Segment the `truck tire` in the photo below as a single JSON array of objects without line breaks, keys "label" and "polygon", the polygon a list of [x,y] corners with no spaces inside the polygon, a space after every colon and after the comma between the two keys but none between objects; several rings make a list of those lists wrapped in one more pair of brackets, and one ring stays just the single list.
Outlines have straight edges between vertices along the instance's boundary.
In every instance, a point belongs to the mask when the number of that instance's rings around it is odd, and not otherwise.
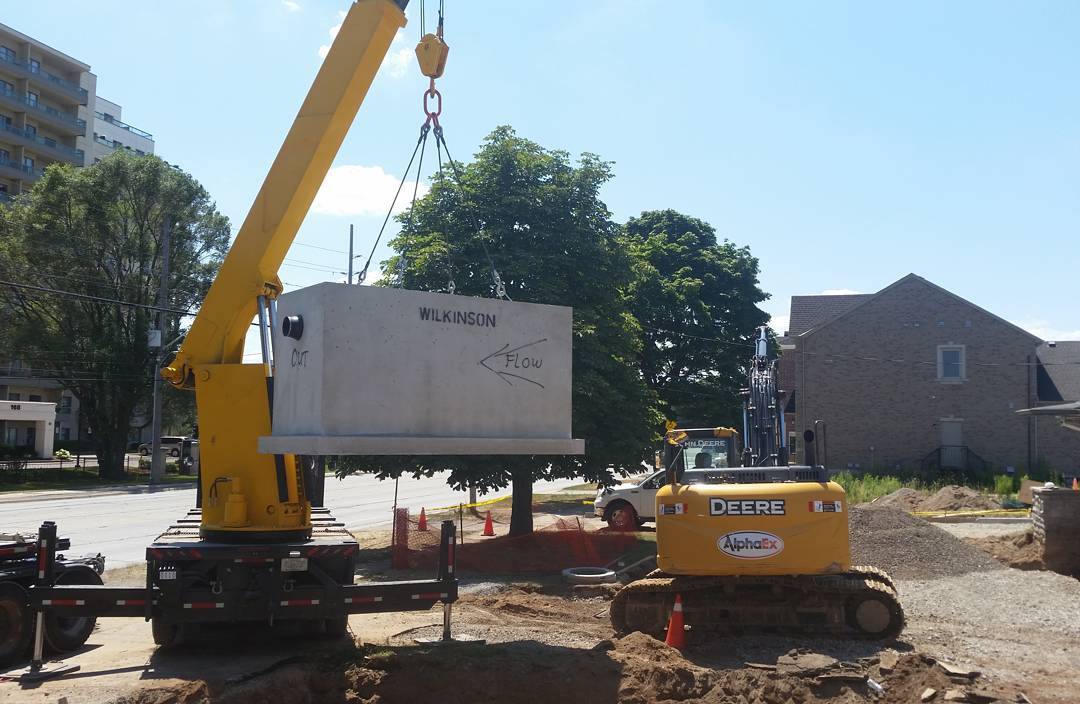
[{"label": "truck tire", "polygon": [[30,646],[33,634],[31,613],[26,590],[15,582],[2,582],[0,586],[0,667],[8,665],[25,656]]},{"label": "truck tire", "polygon": [[151,628],[153,640],[156,645],[162,647],[168,647],[178,644],[180,640],[180,629],[179,624],[165,622],[160,616],[153,616],[151,619]]},{"label": "truck tire", "polygon": [[[44,621],[44,637],[46,647],[52,652],[66,652],[80,648],[95,629],[96,617],[63,617],[47,612]],[[99,575],[90,567],[83,565],[75,565],[57,575],[54,585],[102,585],[103,583]]]},{"label": "truck tire", "polygon": [[611,529],[618,531],[633,531],[637,529],[638,525],[638,515],[632,505],[625,501],[620,501],[613,502],[607,509],[605,519]]}]

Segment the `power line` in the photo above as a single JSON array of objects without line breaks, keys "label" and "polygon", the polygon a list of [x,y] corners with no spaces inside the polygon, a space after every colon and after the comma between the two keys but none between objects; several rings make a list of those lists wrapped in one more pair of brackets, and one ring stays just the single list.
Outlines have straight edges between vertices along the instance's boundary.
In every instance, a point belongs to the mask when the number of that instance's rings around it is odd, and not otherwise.
[{"label": "power line", "polygon": [[14,288],[69,297],[76,299],[144,309],[184,316],[193,315],[194,311],[186,311],[145,304],[78,293],[45,287],[0,280],[0,284]]}]

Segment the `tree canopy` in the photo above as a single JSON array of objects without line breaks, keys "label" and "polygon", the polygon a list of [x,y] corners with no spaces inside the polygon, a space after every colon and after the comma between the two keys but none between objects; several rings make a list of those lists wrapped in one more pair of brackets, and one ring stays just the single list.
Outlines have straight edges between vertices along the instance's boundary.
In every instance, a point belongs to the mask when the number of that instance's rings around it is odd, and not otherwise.
[{"label": "tree canopy", "polygon": [[623,226],[624,243],[634,262],[635,275],[628,291],[632,310],[641,327],[640,369],[650,388],[660,397],[663,414],[685,426],[712,426],[735,423],[740,407],[739,390],[746,384],[745,371],[757,327],[768,323],[768,315],[756,306],[769,297],[758,286],[758,262],[747,247],[740,247],[728,241],[718,242],[715,231],[707,222],[670,210],[644,212]]},{"label": "tree canopy", "polygon": [[208,193],[194,178],[153,156],[135,157],[120,150],[98,164],[85,168],[53,164],[29,192],[0,213],[0,279],[25,285],[0,287],[0,315],[5,320],[0,338],[7,353],[21,357],[42,374],[54,378],[77,397],[104,477],[121,476],[131,417],[149,399],[157,369],[156,351],[148,348],[148,332],[154,325],[162,265],[163,223],[171,220],[169,296],[162,335],[164,344],[181,334],[181,314],[200,304],[229,245],[229,219],[218,212]]},{"label": "tree canopy", "polygon": [[516,135],[510,127],[500,127],[487,137],[475,159],[461,169],[460,185],[448,172],[435,179],[430,192],[401,217],[402,230],[390,244],[396,254],[382,266],[391,281],[401,265],[404,288],[447,292],[452,277],[459,295],[494,296],[492,262],[513,301],[573,306],[573,436],[587,439],[585,456],[347,458],[340,466],[346,471],[375,470],[388,477],[407,472],[420,476],[450,468],[449,482],[457,487],[498,488],[513,484],[514,501],[511,534],[531,531],[531,486],[536,478],[583,477],[588,481],[613,482],[612,473],[638,472],[655,439],[662,418],[656,413],[656,401],[638,370],[642,334],[624,292],[634,279],[633,263],[619,237],[619,229],[599,196],[599,189],[611,176],[610,165],[592,154],[582,154],[575,164],[566,152],[549,150]]}]

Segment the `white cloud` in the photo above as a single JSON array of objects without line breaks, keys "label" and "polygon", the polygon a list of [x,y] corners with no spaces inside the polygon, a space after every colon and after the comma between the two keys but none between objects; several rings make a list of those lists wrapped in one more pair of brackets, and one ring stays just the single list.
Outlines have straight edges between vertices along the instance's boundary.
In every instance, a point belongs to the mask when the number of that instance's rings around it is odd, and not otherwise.
[{"label": "white cloud", "polygon": [[779,335],[785,334],[789,328],[790,316],[786,314],[782,315],[772,315],[769,322],[769,326]]},{"label": "white cloud", "polygon": [[863,293],[856,290],[844,288],[840,288],[838,289],[827,289],[823,291],[817,295],[858,295]]},{"label": "white cloud", "polygon": [[408,48],[403,48],[389,53],[386,61],[389,75],[395,79],[403,78],[412,64],[414,54],[412,50]]},{"label": "white cloud", "polygon": [[1080,340],[1080,330],[1067,330],[1059,328],[1050,324],[1050,322],[1042,319],[1029,318],[1024,320],[1012,321],[1018,326],[1044,340],[1053,341],[1059,341]]},{"label": "white cloud", "polygon": [[302,9],[301,5],[295,0],[282,0],[282,5],[290,12],[296,12]]},{"label": "white cloud", "polygon": [[[400,182],[398,178],[386,172],[379,166],[344,165],[331,168],[312,205],[313,212],[331,215],[384,215],[389,207]],[[413,184],[412,180],[404,186],[393,211],[399,213],[406,209],[411,201]],[[421,197],[427,193],[429,186],[422,179],[416,197]]]}]

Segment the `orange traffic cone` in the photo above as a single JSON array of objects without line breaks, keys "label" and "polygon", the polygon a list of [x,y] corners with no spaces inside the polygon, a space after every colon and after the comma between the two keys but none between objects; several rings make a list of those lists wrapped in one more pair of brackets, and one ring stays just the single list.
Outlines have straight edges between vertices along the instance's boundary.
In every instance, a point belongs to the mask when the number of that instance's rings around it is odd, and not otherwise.
[{"label": "orange traffic cone", "polygon": [[492,517],[490,510],[488,510],[482,535],[486,537],[491,537],[495,536]]},{"label": "orange traffic cone", "polygon": [[667,645],[680,650],[684,649],[686,645],[685,638],[685,626],[681,594],[676,594],[674,605],[670,618],[665,641]]},{"label": "orange traffic cone", "polygon": [[427,524],[426,513],[424,507],[422,507],[420,516],[419,517],[417,530],[426,532],[428,529]]},{"label": "orange traffic cone", "polygon": [[1078,478],[1074,476],[1072,484],[1072,489],[1075,491],[1080,491],[1080,482],[1078,482]]}]

